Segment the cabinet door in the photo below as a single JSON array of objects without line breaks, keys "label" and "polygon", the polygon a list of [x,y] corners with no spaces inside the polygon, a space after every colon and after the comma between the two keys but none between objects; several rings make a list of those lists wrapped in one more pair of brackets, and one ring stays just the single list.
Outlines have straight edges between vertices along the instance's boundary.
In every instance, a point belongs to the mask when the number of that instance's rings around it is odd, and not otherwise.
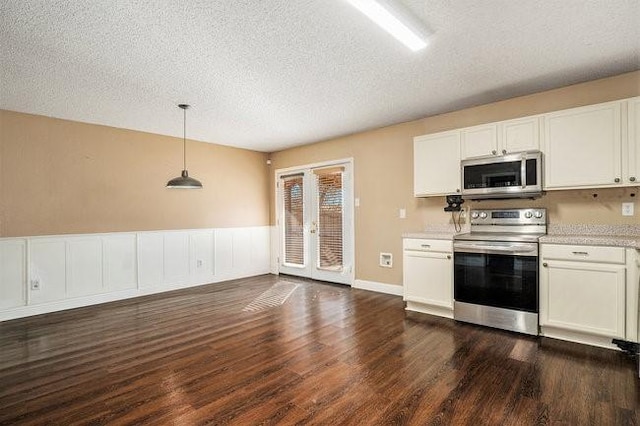
[{"label": "cabinet door", "polygon": [[404,258],[404,297],[406,301],[416,302],[453,309],[453,284],[451,255],[445,253],[415,252],[409,254],[405,253]]},{"label": "cabinet door", "polygon": [[498,150],[497,125],[494,123],[462,129],[461,132],[462,159],[491,155],[496,155],[500,153]]},{"label": "cabinet door", "polygon": [[544,115],[545,189],[571,188],[621,185],[621,102],[611,102],[591,106],[556,112]]},{"label": "cabinet door", "polygon": [[540,325],[545,326],[551,326],[559,328],[615,338],[625,338],[625,275],[626,269],[624,265],[593,264],[578,262],[546,261],[541,270],[540,295]]},{"label": "cabinet door", "polygon": [[24,240],[5,240],[0,242],[0,309],[5,309],[26,305],[26,281],[26,245]]},{"label": "cabinet door", "polygon": [[623,156],[625,163],[623,179],[625,184],[637,186],[640,185],[640,97],[636,97],[628,101],[628,142],[626,145],[626,151]]},{"label": "cabinet door", "polygon": [[459,131],[443,133],[418,137],[414,139],[414,193],[415,197],[437,195],[454,194],[460,191],[460,146]]},{"label": "cabinet door", "polygon": [[511,120],[500,123],[500,132],[501,140],[500,153],[504,154],[518,152],[534,150],[538,150],[540,146],[540,116],[535,116]]}]

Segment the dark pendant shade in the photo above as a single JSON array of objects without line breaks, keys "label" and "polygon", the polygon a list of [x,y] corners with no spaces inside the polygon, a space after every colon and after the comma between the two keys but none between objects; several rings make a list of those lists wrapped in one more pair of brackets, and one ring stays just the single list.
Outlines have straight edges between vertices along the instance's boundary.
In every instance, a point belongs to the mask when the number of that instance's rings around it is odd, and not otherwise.
[{"label": "dark pendant shade", "polygon": [[202,189],[202,183],[196,179],[192,178],[188,176],[188,171],[183,169],[181,176],[172,179],[168,182],[166,186],[167,188],[190,189]]},{"label": "dark pendant shade", "polygon": [[177,177],[170,180],[166,185],[167,188],[176,189],[200,189],[203,187],[201,182],[195,179],[188,176],[188,172],[186,168],[186,111],[190,106],[187,104],[180,104],[177,106],[183,110],[184,123],[183,132],[183,169],[180,177]]}]

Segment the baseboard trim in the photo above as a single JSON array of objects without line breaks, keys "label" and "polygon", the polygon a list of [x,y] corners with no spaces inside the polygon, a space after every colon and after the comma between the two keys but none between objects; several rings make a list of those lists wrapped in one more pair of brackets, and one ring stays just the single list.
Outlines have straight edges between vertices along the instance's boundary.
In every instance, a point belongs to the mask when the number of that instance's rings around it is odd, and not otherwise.
[{"label": "baseboard trim", "polygon": [[403,296],[403,287],[399,285],[395,285],[377,282],[365,280],[356,279],[352,287],[353,288],[371,291],[381,293],[398,296]]}]

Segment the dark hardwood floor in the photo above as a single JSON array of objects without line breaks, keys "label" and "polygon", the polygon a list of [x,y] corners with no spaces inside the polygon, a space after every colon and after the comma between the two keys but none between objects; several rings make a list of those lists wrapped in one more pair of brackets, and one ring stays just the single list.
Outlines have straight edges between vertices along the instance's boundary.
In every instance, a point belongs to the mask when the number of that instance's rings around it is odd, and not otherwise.
[{"label": "dark hardwood floor", "polygon": [[[287,277],[262,276],[24,319],[0,323],[0,424],[151,424],[182,425],[207,424],[426,424],[519,425],[540,424],[593,425],[638,424],[640,411],[638,381],[633,360],[619,352],[488,329],[421,314],[405,313],[402,300],[396,297]],[[279,280],[300,283],[285,305],[249,312],[242,309]]]}]

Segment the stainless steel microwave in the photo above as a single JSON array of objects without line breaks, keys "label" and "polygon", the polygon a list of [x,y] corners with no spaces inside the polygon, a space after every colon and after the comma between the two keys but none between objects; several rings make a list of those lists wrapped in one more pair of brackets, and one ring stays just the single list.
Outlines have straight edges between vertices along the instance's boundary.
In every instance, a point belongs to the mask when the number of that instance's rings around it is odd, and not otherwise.
[{"label": "stainless steel microwave", "polygon": [[498,156],[491,156],[468,159],[461,162],[462,197],[466,199],[517,198],[535,198],[542,195],[542,153],[538,151],[528,151]]}]

